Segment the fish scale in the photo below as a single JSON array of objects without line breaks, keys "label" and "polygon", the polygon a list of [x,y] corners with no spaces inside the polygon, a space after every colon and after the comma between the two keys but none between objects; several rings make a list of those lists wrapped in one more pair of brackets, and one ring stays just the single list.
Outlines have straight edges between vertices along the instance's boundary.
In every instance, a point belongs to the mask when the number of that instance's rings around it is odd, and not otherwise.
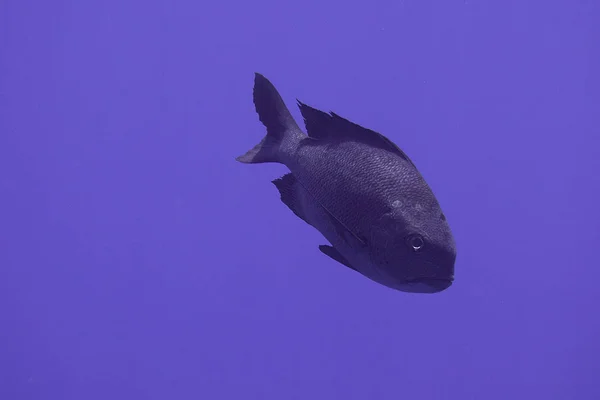
[{"label": "fish scale", "polygon": [[[395,167],[387,166],[386,160],[394,156],[390,154],[379,154],[380,161],[373,162],[374,157],[368,154],[370,148],[359,143],[343,143],[327,147],[311,145],[311,139],[303,139],[300,143],[297,151],[286,157],[286,164],[302,184],[315,199],[351,230],[360,236],[368,236],[370,229],[383,214],[390,211],[392,202],[402,196],[402,188],[406,184],[401,175]],[[343,162],[348,158],[354,161],[350,163]]]}]

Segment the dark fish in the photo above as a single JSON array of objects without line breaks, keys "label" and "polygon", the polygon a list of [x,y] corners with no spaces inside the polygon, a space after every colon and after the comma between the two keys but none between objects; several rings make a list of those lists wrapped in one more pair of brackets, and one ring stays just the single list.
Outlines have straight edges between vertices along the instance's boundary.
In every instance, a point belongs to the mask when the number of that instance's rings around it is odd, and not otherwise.
[{"label": "dark fish", "polygon": [[332,112],[328,114],[297,101],[307,129],[308,136],[299,128],[274,86],[263,76],[257,73],[255,77],[253,99],[260,121],[266,126],[267,134],[255,147],[236,159],[243,163],[261,163],[274,162],[286,165],[292,171],[273,182],[280,193],[281,199],[297,216],[321,232],[331,245],[318,246],[321,251],[334,260],[385,286],[406,292],[433,293],[447,289],[454,281],[455,245],[450,228],[436,198],[408,156],[396,145],[383,135],[355,124]]}]

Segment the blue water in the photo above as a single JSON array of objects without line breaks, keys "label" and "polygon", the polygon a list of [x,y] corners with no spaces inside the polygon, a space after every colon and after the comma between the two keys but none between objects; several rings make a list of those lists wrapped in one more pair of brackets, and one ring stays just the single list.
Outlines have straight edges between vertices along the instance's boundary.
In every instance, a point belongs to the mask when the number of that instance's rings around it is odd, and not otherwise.
[{"label": "blue water", "polygon": [[[0,9],[0,399],[104,400],[109,399],[383,399],[545,399],[600,400],[600,321],[599,267],[600,111],[600,3],[589,1],[379,1],[243,2],[106,0],[91,2],[3,0]],[[251,102],[254,71],[273,81],[299,122],[295,98],[385,134],[409,154],[437,195],[454,233],[458,249],[455,284],[439,295],[402,294],[377,284],[328,259],[317,248],[327,241],[285,207],[271,182],[288,170],[277,164],[243,165],[234,161],[265,135]]]}]

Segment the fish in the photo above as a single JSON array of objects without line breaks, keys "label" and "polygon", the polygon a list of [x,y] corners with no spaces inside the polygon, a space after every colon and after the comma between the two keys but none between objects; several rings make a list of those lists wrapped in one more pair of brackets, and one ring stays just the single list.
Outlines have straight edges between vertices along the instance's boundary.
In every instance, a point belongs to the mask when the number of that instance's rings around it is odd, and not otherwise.
[{"label": "fish", "polygon": [[320,232],[329,243],[318,246],[321,253],[338,263],[385,287],[408,293],[439,293],[449,288],[454,282],[454,270],[456,258],[456,245],[448,221],[431,189],[406,153],[384,135],[361,126],[332,112],[327,113],[296,100],[304,122],[306,134],[298,125],[274,85],[260,73],[254,75],[253,102],[260,121],[266,129],[266,134],[257,145],[235,159],[243,164],[277,163],[285,165],[290,172],[272,181],[279,193],[280,200],[299,218]]}]

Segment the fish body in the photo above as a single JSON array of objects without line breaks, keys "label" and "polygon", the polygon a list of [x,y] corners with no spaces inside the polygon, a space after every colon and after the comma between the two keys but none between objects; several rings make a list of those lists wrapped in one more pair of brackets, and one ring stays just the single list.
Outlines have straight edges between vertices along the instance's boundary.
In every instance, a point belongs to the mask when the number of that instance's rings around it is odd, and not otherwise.
[{"label": "fish body", "polygon": [[318,230],[331,244],[318,246],[322,252],[336,261],[378,283],[405,292],[434,293],[448,288],[453,282],[456,253],[454,241],[450,228],[436,198],[414,164],[404,152],[386,137],[376,132],[362,127],[334,113],[325,113],[298,101],[308,135],[300,129],[274,86],[263,75],[255,74],[253,97],[259,119],[267,129],[267,135],[252,149],[236,159],[243,163],[277,162],[287,166],[291,172],[273,181],[279,191],[281,199],[297,216]]}]

